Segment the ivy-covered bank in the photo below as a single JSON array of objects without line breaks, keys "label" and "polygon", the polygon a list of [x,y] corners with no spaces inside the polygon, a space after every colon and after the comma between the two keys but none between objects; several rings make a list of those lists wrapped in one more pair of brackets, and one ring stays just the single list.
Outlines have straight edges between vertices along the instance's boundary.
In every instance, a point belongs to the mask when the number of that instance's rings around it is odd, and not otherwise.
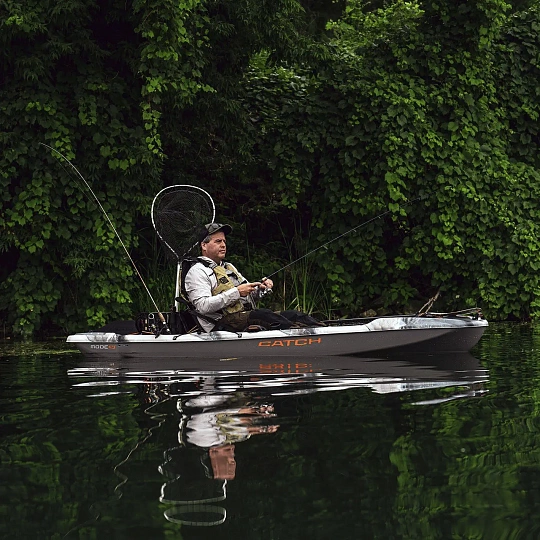
[{"label": "ivy-covered bank", "polygon": [[[246,118],[239,108],[242,75],[252,56],[262,49],[270,50],[276,60],[307,55],[307,37],[325,26],[324,5],[318,12],[303,8],[297,0],[274,0],[269,4],[253,0],[208,1],[204,0],[158,1],[80,0],[7,0],[0,3],[0,117],[2,150],[0,157],[0,251],[2,255],[0,298],[1,317],[16,333],[28,335],[47,325],[68,330],[101,325],[110,318],[130,317],[133,310],[150,305],[134,306],[140,288],[119,244],[94,201],[83,192],[75,179],[40,142],[50,145],[72,160],[92,187],[143,271],[152,266],[156,255],[149,214],[152,197],[162,186],[174,183],[194,183],[212,189],[213,182],[235,169],[242,148],[237,146],[234,134],[242,131]],[[163,271],[159,268],[148,278],[151,286],[162,286]]]},{"label": "ivy-covered bank", "polygon": [[94,189],[151,286],[172,297],[171,269],[157,250],[148,215],[152,197],[164,185],[189,182],[209,190],[215,198],[218,219],[235,224],[230,254],[247,274],[257,278],[390,208],[391,214],[339,239],[276,277],[275,307],[293,305],[335,316],[357,314],[369,309],[408,310],[440,290],[439,309],[480,305],[489,318],[534,317],[540,313],[538,117],[540,5],[536,0],[514,2],[498,0],[363,1],[237,0],[138,1],[128,4],[114,0],[60,1],[3,2],[0,7],[2,154],[0,158],[1,205],[0,231],[1,269],[0,308],[4,322],[17,333],[28,335],[46,327],[73,331],[150,308],[118,243],[97,207],[40,141],[53,146],[72,160]]},{"label": "ivy-covered bank", "polygon": [[[270,73],[265,79],[254,73],[251,79],[251,103],[265,102],[257,109],[261,118],[258,145],[263,157],[260,175],[266,175],[287,207],[309,208],[312,225],[319,231],[317,239],[321,244],[387,208],[395,210],[394,219],[371,224],[363,230],[330,245],[316,265],[332,285],[335,304],[354,314],[371,305],[404,306],[414,298],[427,296],[440,287],[446,307],[481,305],[491,318],[526,317],[539,315],[540,269],[538,136],[540,40],[538,4],[517,12],[509,2],[438,2],[396,2],[388,10],[364,15],[360,2],[350,2],[345,16],[333,26],[332,58],[315,71]],[[426,199],[398,209],[405,202],[419,196]]]}]

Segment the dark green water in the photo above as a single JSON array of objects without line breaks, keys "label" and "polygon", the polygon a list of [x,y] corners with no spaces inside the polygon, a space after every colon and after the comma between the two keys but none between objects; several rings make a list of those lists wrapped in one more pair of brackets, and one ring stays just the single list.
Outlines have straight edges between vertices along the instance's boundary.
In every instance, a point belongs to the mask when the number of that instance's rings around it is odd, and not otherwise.
[{"label": "dark green water", "polygon": [[0,349],[0,538],[57,539],[376,539],[535,539],[540,538],[540,327],[507,324],[491,326],[472,354],[455,357],[409,358],[399,361],[371,360],[329,365],[327,361],[270,361],[254,366],[259,373],[219,373],[187,373],[149,362],[121,366],[88,362],[60,342],[17,346],[4,343]]}]

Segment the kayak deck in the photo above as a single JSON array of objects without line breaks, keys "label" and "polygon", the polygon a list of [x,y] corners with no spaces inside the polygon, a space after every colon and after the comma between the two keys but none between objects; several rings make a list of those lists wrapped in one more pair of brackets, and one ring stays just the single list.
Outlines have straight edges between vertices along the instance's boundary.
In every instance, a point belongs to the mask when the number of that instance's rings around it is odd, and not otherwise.
[{"label": "kayak deck", "polygon": [[458,316],[450,317],[431,317],[397,316],[376,318],[363,323],[353,322],[341,325],[252,332],[217,332],[170,335],[136,334],[120,334],[112,332],[90,332],[75,334],[68,337],[66,342],[77,346],[86,355],[106,357],[213,358],[222,358],[252,356],[333,356],[370,354],[396,352],[422,352],[429,353],[452,352],[467,352],[478,342],[488,325],[484,319]]}]

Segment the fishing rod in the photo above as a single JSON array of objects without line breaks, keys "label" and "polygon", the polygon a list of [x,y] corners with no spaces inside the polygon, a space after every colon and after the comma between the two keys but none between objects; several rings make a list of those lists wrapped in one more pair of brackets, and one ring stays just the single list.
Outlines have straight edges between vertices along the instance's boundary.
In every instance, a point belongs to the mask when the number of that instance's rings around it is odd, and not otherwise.
[{"label": "fishing rod", "polygon": [[[375,216],[355,227],[323,244],[284,266],[278,270],[262,279],[267,279],[273,276],[296,263],[339,239],[387,215],[393,212],[393,210],[388,210],[376,216]],[[411,204],[419,200],[427,198],[427,196],[419,196],[414,199],[406,201],[399,206],[398,210]]]},{"label": "fishing rod", "polygon": [[162,331],[156,334],[156,338],[161,333],[168,333],[169,331],[165,317],[160,310],[136,265],[123,241],[108,214],[103,207],[99,199],[96,195],[87,181],[82,174],[69,159],[56,149],[44,143],[40,142],[39,144],[51,150],[59,156],[74,170],[77,175],[83,182],[95,200],[98,206],[104,215],[119,241],[134,269],[149,297],[163,325]]}]

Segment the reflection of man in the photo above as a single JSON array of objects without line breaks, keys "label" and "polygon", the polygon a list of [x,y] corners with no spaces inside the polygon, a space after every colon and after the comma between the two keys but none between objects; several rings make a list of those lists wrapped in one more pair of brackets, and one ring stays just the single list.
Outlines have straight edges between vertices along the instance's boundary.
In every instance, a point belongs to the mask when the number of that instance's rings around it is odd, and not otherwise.
[{"label": "reflection of man", "polygon": [[230,444],[209,448],[209,456],[212,467],[213,477],[217,479],[230,480],[235,479],[236,465],[234,454],[235,446]]},{"label": "reflection of man", "polygon": [[[265,404],[257,405],[226,408],[219,409],[213,408],[204,410],[191,416],[187,422],[187,441],[197,446],[206,448],[245,441],[253,435],[262,433],[275,432],[279,426],[271,426],[259,424],[261,417],[273,417],[273,406]],[[186,406],[190,407],[199,401],[196,397],[187,402]],[[223,403],[227,400],[227,396],[214,396],[214,404],[220,397]],[[208,404],[208,396],[204,396],[204,402]]]},{"label": "reflection of man", "polygon": [[236,464],[234,454],[235,448],[234,444],[249,439],[252,435],[275,432],[280,427],[276,425],[258,424],[262,418],[275,417],[273,406],[268,404],[242,405],[238,407],[218,408],[237,396],[211,395],[202,395],[193,398],[185,403],[186,407],[205,407],[201,412],[193,414],[186,423],[187,432],[186,436],[187,442],[199,447],[207,448],[214,478],[227,480],[235,478]]}]

